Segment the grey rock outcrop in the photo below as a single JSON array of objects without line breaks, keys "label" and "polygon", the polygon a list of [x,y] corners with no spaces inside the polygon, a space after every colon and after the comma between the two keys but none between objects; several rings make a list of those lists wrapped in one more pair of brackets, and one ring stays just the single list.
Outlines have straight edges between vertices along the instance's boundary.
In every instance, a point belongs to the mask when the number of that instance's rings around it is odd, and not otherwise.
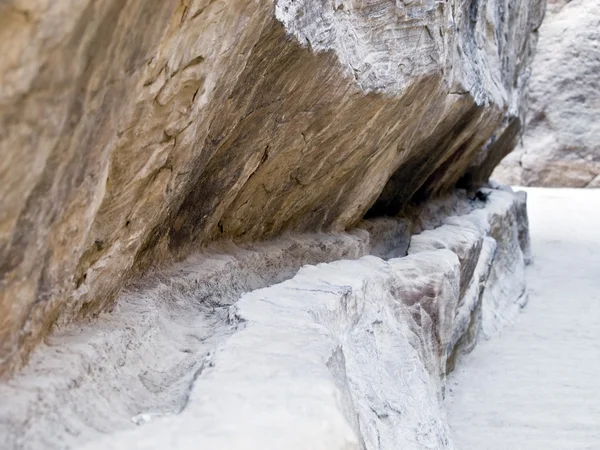
[{"label": "grey rock outcrop", "polygon": [[[508,191],[488,189],[486,202],[468,200],[464,195],[425,205],[419,215],[425,230],[409,238],[408,255],[384,260],[366,253],[394,247],[394,240],[378,241],[364,229],[348,234],[288,239],[246,248],[230,248],[228,253],[189,258],[186,263],[119,299],[114,311],[85,326],[72,324],[54,335],[46,347],[38,349],[16,379],[0,386],[0,444],[1,448],[172,449],[366,449],[428,448],[433,450],[454,449],[442,404],[445,379],[462,353],[470,351],[482,333],[488,335],[511,318],[526,302],[523,249],[527,242],[521,197]],[[293,275],[295,266],[327,257],[359,258],[305,266]],[[400,226],[390,220],[371,228],[391,230],[380,236],[395,236]],[[403,249],[405,239],[397,240]]]},{"label": "grey rock outcrop", "polygon": [[428,198],[446,192],[461,178],[470,186],[484,182],[496,163],[512,148],[522,120],[529,69],[544,4],[543,0],[398,1],[180,0],[132,0],[25,2],[6,0],[0,3],[0,182],[0,375],[22,365],[30,351],[54,327],[109,310],[119,289],[153,265],[168,265],[218,240],[252,241],[288,232],[341,231],[355,226],[366,213],[394,215],[411,200]]},{"label": "grey rock outcrop", "polygon": [[560,187],[600,187],[600,80],[600,2],[593,0],[575,0],[569,1],[550,1],[546,18],[541,26],[538,48],[532,67],[527,125],[521,145],[503,161],[494,173],[493,177],[506,184],[529,186]]}]

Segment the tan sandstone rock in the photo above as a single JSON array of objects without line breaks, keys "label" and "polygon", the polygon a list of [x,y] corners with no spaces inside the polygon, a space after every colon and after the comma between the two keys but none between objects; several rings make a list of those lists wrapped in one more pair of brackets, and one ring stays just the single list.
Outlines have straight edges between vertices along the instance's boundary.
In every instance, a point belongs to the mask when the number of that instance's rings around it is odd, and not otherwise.
[{"label": "tan sandstone rock", "polygon": [[289,231],[343,230],[356,225],[370,209],[373,215],[397,213],[408,201],[439,194],[453,187],[462,176],[467,186],[485,181],[495,164],[512,148],[521,123],[530,62],[543,11],[544,0],[403,1],[227,0],[6,0],[0,2],[0,214],[0,375],[18,367],[50,328],[109,309],[118,290],[143,269],[179,259],[217,239],[256,240]]}]

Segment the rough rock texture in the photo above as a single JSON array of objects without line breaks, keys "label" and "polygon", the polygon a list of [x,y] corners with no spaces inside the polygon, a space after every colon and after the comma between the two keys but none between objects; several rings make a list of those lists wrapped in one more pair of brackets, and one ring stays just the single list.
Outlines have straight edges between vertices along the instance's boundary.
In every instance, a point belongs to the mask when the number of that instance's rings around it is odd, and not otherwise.
[{"label": "rough rock texture", "polygon": [[107,0],[100,2],[81,0],[0,1],[0,223],[0,374],[13,370],[56,322],[61,327],[75,318],[88,317],[111,306],[117,291],[140,270],[181,258],[218,239],[254,240],[288,231],[341,231],[354,225],[370,210],[372,215],[397,213],[410,199],[420,199],[446,191],[462,176],[467,186],[486,180],[495,163],[510,150],[523,118],[524,95],[537,29],[541,22],[544,0],[395,1],[235,0]]},{"label": "rough rock texture", "polygon": [[[133,426],[155,416],[178,413],[185,407],[195,375],[219,340],[232,333],[227,323],[228,309],[244,293],[289,279],[304,265],[343,259],[356,259],[368,254],[393,253],[395,249],[405,255],[410,235],[404,221],[385,218],[385,228],[379,219],[362,225],[380,232],[358,230],[352,234],[291,236],[267,243],[238,246],[232,244],[222,245],[192,257],[170,269],[143,280],[139,286],[121,296],[112,312],[103,314],[89,323],[77,323],[55,331],[34,354],[29,364],[4,385],[0,385],[0,431],[0,448],[63,448],[100,435]],[[407,234],[399,234],[398,229],[405,229]]]},{"label": "rough rock texture", "polygon": [[503,161],[494,174],[494,178],[508,184],[528,186],[563,187],[600,187],[600,81],[598,75],[600,71],[600,4],[597,0],[549,1],[548,14],[541,28],[538,48],[532,67],[532,77],[530,83],[530,104],[525,135],[520,146]]},{"label": "rough rock texture", "polygon": [[[523,198],[504,190],[487,190],[487,201],[468,201],[464,195],[426,205],[419,215],[426,230],[409,238],[408,255],[385,260],[364,254],[374,250],[391,254],[396,243],[404,254],[408,238],[397,230],[409,228],[403,220],[368,223],[352,234],[296,238],[244,248],[229,248],[229,253],[197,256],[120,298],[112,314],[104,314],[87,326],[73,324],[53,334],[47,345],[36,349],[29,364],[8,383],[0,384],[0,448],[14,449],[59,448],[118,449],[190,449],[194,448],[229,449],[395,449],[400,448],[453,449],[442,403],[445,379],[458,355],[471,350],[481,332],[497,326],[523,304],[523,255],[520,245],[526,232],[519,212]],[[297,265],[325,258],[359,258],[304,267],[288,281],[262,288],[292,275]]]}]

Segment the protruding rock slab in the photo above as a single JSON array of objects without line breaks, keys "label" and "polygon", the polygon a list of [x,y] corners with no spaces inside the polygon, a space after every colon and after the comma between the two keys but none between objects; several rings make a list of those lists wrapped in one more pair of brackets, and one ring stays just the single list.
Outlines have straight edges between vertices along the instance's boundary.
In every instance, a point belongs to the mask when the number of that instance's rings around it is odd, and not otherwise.
[{"label": "protruding rock slab", "polygon": [[152,264],[169,264],[218,239],[254,240],[286,232],[342,231],[357,224],[367,212],[393,214],[414,197],[421,199],[449,190],[461,176],[476,182],[484,180],[498,158],[510,149],[522,117],[529,67],[544,0],[401,1],[225,0],[131,0],[26,2],[6,0],[0,3],[0,268],[0,374],[18,367],[50,328],[106,310],[124,284]]}]

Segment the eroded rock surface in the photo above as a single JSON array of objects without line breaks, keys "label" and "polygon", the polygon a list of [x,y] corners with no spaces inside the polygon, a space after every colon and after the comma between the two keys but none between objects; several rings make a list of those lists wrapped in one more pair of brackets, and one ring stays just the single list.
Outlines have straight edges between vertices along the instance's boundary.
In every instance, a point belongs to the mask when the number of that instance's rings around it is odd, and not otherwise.
[{"label": "eroded rock surface", "polygon": [[447,191],[462,177],[469,186],[486,180],[494,165],[511,149],[521,122],[530,62],[543,9],[544,0],[396,1],[180,0],[30,1],[0,1],[0,205],[0,374],[20,366],[33,346],[56,324],[63,327],[75,318],[87,317],[111,307],[117,291],[143,269],[181,259],[216,239],[254,240],[287,232],[340,231],[355,226],[370,209],[371,215],[396,214],[410,199],[422,199]]},{"label": "eroded rock surface", "polygon": [[527,125],[521,145],[503,161],[494,174],[494,178],[511,185],[554,187],[600,187],[600,85],[598,78],[600,71],[600,3],[595,0],[554,0],[549,3],[547,16],[541,28],[538,49],[532,67]]},{"label": "eroded rock surface", "polygon": [[[368,223],[352,234],[290,238],[246,248],[230,247],[226,253],[196,256],[120,298],[111,314],[104,314],[87,326],[71,325],[53,334],[47,345],[35,350],[28,365],[9,383],[0,384],[0,444],[2,448],[172,449],[210,448],[215,449],[387,449],[408,448],[453,449],[442,401],[446,376],[462,353],[470,351],[478,337],[502,325],[524,304],[523,251],[527,230],[521,209],[523,198],[504,190],[486,190],[487,200],[470,200],[463,194],[422,206],[418,226],[403,220]],[[386,261],[368,252],[392,254],[396,242],[400,253]],[[425,231],[410,237],[397,231],[414,227]],[[294,275],[299,265],[341,258],[347,259],[303,267]]]}]

